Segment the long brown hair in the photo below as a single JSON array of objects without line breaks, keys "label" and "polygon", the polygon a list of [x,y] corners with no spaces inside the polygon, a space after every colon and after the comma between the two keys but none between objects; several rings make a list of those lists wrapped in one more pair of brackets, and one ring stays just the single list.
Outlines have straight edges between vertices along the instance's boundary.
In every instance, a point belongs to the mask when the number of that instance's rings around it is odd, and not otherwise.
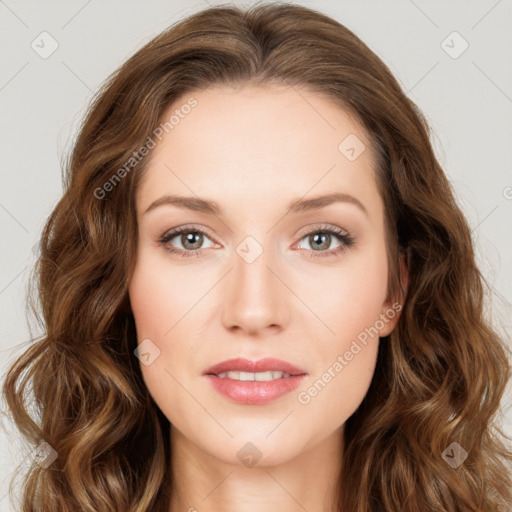
[{"label": "long brown hair", "polygon": [[[34,269],[44,333],[11,365],[2,388],[15,423],[27,441],[37,446],[46,441],[59,456],[46,468],[34,463],[25,476],[22,501],[23,511],[167,511],[169,506],[170,468],[169,423],[147,392],[134,351],[137,345],[134,320],[129,307],[128,284],[135,263],[137,233],[135,194],[149,159],[136,157],[149,142],[171,103],[212,85],[281,84],[312,90],[335,101],[342,108],[354,115],[368,131],[377,162],[375,172],[386,209],[391,292],[399,287],[396,256],[400,250],[408,253],[409,281],[407,295],[396,330],[380,345],[374,379],[361,405],[345,424],[345,449],[336,510],[348,512],[405,511],[504,511],[511,501],[510,453],[495,418],[511,371],[506,345],[483,315],[486,284],[476,265],[470,230],[431,147],[428,123],[415,104],[408,99],[385,64],[349,29],[324,14],[296,5],[274,2],[243,9],[232,6],[210,7],[187,18],[155,37],[110,76],[93,100],[66,165],[65,192],[46,222],[41,239],[41,255]],[[465,450],[467,457],[456,469],[442,455],[448,447]],[[37,420],[28,413],[35,406]]]}]

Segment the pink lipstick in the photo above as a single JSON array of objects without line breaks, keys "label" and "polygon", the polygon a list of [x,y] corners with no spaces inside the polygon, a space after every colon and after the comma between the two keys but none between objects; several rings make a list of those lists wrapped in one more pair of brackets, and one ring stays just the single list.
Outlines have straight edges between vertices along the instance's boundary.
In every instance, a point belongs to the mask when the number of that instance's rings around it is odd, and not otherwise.
[{"label": "pink lipstick", "polygon": [[224,361],[212,366],[203,372],[214,388],[220,393],[238,403],[248,405],[260,405],[276,399],[297,388],[308,373],[303,370],[285,361],[272,358],[267,358],[256,361],[251,361],[241,358]]}]

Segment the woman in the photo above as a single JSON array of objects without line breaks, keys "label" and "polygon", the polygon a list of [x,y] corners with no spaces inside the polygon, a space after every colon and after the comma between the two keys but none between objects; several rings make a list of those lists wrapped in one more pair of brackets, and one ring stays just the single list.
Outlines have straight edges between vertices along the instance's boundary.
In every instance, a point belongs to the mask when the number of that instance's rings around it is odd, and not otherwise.
[{"label": "woman", "polygon": [[[24,510],[66,511],[291,510],[326,511],[503,511],[511,501],[510,452],[493,420],[511,372],[506,347],[483,315],[483,279],[476,266],[469,228],[429,142],[427,122],[379,58],[348,29],[323,14],[293,4],[266,4],[245,11],[234,7],[212,7],[187,18],[149,42],[108,79],[89,110],[70,158],[65,193],[45,225],[37,271],[45,334],[9,369],[3,390],[16,424],[41,455],[27,477],[23,498]],[[31,422],[23,396],[30,382],[40,419]]]}]

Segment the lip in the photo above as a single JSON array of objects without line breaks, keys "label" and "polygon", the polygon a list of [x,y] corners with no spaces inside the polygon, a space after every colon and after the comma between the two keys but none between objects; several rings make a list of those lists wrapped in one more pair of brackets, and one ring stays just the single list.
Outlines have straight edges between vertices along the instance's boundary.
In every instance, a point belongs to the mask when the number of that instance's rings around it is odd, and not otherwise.
[{"label": "lip", "polygon": [[[240,404],[249,405],[261,405],[276,399],[290,392],[299,386],[307,374],[305,371],[287,362],[273,358],[267,358],[257,361],[251,361],[241,358],[224,361],[212,366],[203,372],[215,390],[230,399]],[[268,371],[280,371],[288,373],[289,377],[277,379],[270,381],[240,381],[228,378],[220,378],[216,374],[229,371],[261,372]]]},{"label": "lip", "polygon": [[290,376],[296,376],[308,374],[306,371],[291,364],[285,361],[273,358],[266,358],[256,361],[252,361],[242,358],[235,358],[221,362],[210,367],[202,373],[205,375],[213,375],[229,371],[240,371],[256,373],[256,372],[275,371],[281,371],[290,374]]},{"label": "lip", "polygon": [[228,378],[220,378],[214,375],[206,375],[206,377],[216,391],[237,403],[245,405],[261,405],[276,399],[292,391],[300,385],[306,375],[304,374],[270,381],[239,381]]}]

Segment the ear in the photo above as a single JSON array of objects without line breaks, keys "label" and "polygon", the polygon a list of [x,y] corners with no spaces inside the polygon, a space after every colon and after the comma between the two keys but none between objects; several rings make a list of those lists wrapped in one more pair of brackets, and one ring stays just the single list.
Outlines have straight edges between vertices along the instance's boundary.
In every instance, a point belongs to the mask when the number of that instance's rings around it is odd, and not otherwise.
[{"label": "ear", "polygon": [[378,322],[379,332],[379,337],[387,337],[394,329],[400,316],[407,293],[409,281],[409,265],[410,253],[408,249],[400,249],[399,254],[399,270],[400,274],[399,278],[400,288],[401,288],[398,292],[398,296],[392,297],[385,302],[381,310],[380,319]]}]

